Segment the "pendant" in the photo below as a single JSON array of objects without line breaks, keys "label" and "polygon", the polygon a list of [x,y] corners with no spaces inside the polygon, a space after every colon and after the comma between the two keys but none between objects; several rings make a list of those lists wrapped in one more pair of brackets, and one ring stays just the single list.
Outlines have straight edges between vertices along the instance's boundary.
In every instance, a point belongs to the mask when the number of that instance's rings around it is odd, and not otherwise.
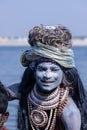
[{"label": "pendant", "polygon": [[38,109],[33,109],[31,112],[30,116],[31,120],[34,125],[35,126],[39,128],[39,127],[42,128],[40,127],[45,127],[46,123],[47,125],[48,120],[48,116],[46,112],[42,110]]}]

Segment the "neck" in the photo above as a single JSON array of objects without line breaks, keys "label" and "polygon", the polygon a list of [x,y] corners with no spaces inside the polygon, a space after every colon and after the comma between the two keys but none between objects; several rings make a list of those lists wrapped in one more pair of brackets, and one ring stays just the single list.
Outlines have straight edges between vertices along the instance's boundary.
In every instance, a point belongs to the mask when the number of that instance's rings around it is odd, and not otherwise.
[{"label": "neck", "polygon": [[50,94],[57,89],[57,87],[54,89],[50,91],[48,91],[41,89],[37,84],[36,87],[38,92],[39,90],[39,93],[49,95]]}]

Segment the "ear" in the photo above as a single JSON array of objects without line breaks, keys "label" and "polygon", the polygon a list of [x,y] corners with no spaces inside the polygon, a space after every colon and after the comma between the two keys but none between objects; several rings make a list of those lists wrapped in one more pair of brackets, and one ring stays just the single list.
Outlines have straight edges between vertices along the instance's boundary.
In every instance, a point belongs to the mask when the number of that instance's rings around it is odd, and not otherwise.
[{"label": "ear", "polygon": [[5,122],[6,122],[9,116],[9,112],[5,112],[2,118],[4,119],[2,119],[4,123]]}]

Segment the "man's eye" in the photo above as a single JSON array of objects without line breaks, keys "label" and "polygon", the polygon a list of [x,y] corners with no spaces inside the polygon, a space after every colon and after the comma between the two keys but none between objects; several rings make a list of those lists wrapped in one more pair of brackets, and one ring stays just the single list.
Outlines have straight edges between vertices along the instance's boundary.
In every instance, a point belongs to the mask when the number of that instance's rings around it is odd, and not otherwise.
[{"label": "man's eye", "polygon": [[39,71],[46,71],[46,68],[38,68]]},{"label": "man's eye", "polygon": [[51,71],[58,71],[60,69],[56,68],[51,68]]}]

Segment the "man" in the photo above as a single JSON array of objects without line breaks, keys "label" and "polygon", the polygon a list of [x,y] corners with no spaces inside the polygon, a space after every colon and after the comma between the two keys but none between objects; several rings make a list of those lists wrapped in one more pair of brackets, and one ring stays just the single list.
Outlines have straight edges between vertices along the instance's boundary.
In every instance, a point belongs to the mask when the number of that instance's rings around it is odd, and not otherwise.
[{"label": "man", "polygon": [[[36,70],[35,74],[36,80],[36,85],[29,95],[29,108],[30,114],[29,116],[31,124],[32,130],[33,128],[38,129],[43,129],[54,130],[58,130],[60,126],[61,127],[58,121],[59,119],[62,120],[63,123],[65,127],[64,128],[68,130],[80,130],[81,124],[81,119],[80,112],[79,110],[70,96],[68,92],[68,88],[69,84],[67,83],[66,82],[63,72],[60,67],[56,63],[52,63],[52,61],[48,62],[49,60],[45,61],[44,61],[38,64]],[[77,122],[78,120],[78,123],[74,123]],[[62,128],[61,128],[62,130],[64,129]]]},{"label": "man", "polygon": [[27,67],[23,75],[21,83],[8,87],[15,93],[15,97],[19,97],[20,103],[18,119],[18,126],[20,130],[53,130],[59,130],[57,129],[64,130],[87,130],[87,120],[86,116],[87,114],[85,100],[85,94],[83,86],[77,71],[75,67],[73,52],[71,49],[72,43],[72,36],[69,30],[65,27],[61,25],[53,26],[46,26],[40,25],[42,26],[37,26],[30,30],[29,35],[29,40],[30,48],[22,54],[21,58],[21,62],[23,66]]}]

